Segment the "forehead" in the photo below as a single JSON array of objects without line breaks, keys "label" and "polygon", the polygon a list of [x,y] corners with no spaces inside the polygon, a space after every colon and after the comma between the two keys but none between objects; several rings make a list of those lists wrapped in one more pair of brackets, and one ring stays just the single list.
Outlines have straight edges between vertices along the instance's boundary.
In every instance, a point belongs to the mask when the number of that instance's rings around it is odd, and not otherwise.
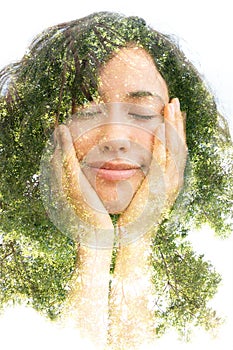
[{"label": "forehead", "polygon": [[100,72],[100,80],[99,89],[100,95],[104,96],[105,99],[118,101],[121,100],[130,93],[140,91],[148,91],[153,94],[161,96],[166,104],[168,101],[168,92],[166,83],[158,71],[151,56],[144,49],[137,47],[131,47],[129,48],[120,48],[117,52],[103,67]]}]

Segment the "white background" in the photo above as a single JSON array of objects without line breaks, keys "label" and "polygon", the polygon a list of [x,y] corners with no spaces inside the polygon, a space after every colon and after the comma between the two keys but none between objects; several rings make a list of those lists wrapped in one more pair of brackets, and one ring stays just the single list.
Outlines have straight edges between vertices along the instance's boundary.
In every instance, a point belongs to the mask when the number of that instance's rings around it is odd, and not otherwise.
[{"label": "white background", "polygon": [[[5,0],[1,7],[0,34],[1,49],[0,60],[0,68],[21,58],[33,38],[41,31],[49,26],[81,17],[97,11],[114,11],[129,15],[137,15],[144,18],[152,27],[165,33],[174,34],[188,57],[193,62],[204,77],[211,89],[216,95],[219,108],[233,127],[233,75],[232,24],[232,0],[223,0],[219,1],[211,0],[156,0],[149,1],[143,0],[117,0],[110,1],[100,0],[68,0],[64,1],[54,0],[27,1]],[[193,234],[191,238],[195,249],[206,256],[223,276],[223,281],[218,294],[212,303],[222,316],[226,316],[226,321],[217,338],[213,339],[207,334],[200,330],[197,331],[191,344],[185,344],[179,343],[174,334],[169,334],[156,344],[154,348],[160,350],[168,350],[169,348],[192,349],[232,350],[233,344],[233,238],[223,241],[215,237],[206,228],[200,232]],[[53,326],[49,324],[32,310],[18,307],[16,310],[8,309],[0,319],[0,350],[25,349],[66,349],[70,347],[74,349],[82,349],[87,348],[72,331],[68,330],[59,331]]]}]

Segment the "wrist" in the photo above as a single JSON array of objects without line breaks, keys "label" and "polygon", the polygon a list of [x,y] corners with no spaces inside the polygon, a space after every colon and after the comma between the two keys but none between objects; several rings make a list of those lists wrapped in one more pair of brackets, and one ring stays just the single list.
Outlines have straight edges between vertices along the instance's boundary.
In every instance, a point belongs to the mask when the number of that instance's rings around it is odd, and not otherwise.
[{"label": "wrist", "polygon": [[151,243],[152,235],[151,233],[147,233],[135,241],[123,246],[119,247],[116,259],[114,273],[117,277],[127,278],[127,276],[133,277],[132,276],[140,278],[146,274],[146,275],[150,274],[151,268],[150,258],[151,256]]}]

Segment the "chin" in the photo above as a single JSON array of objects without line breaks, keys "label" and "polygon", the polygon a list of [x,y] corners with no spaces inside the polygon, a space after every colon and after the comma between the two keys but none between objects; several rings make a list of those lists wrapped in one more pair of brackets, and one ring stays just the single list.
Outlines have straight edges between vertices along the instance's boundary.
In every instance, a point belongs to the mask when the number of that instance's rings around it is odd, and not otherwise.
[{"label": "chin", "polygon": [[127,208],[131,202],[140,184],[139,180],[134,182],[132,181],[121,181],[116,184],[110,183],[102,188],[100,192],[99,190],[97,193],[103,204],[109,214],[120,214],[124,212]]},{"label": "chin", "polygon": [[130,202],[124,203],[119,203],[105,202],[104,205],[109,214],[120,214],[124,212],[128,206]]}]

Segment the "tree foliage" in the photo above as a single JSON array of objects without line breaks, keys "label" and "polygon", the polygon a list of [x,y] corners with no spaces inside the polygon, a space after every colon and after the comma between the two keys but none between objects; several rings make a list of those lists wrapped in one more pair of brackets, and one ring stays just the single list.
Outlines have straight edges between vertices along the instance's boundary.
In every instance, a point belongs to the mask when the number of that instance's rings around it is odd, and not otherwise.
[{"label": "tree foliage", "polygon": [[205,261],[203,256],[196,255],[189,244],[185,243],[183,239],[193,227],[198,227],[203,223],[209,223],[218,235],[225,237],[232,231],[232,158],[231,142],[226,122],[218,113],[215,102],[193,65],[187,60],[171,39],[149,28],[144,21],[136,17],[127,17],[108,13],[98,13],[85,18],[49,28],[36,38],[21,61],[7,67],[1,72],[0,157],[0,232],[2,239],[0,254],[1,265],[0,286],[0,301],[2,305],[12,300],[18,301],[25,299],[38,310],[42,310],[52,318],[57,316],[66,296],[66,287],[72,273],[76,257],[76,243],[57,230],[48,218],[42,203],[38,186],[40,174],[40,159],[47,140],[57,123],[63,122],[72,112],[72,107],[76,104],[84,104],[98,96],[97,86],[99,69],[111,56],[116,49],[132,43],[145,48],[152,56],[158,68],[168,85],[170,95],[180,99],[182,109],[186,114],[187,141],[189,154],[184,187],[169,215],[162,224],[154,239],[152,262],[155,271],[154,278],[155,287],[158,295],[156,317],[159,321],[157,331],[162,332],[171,325],[182,331],[189,324],[201,324],[208,328],[217,321],[212,311],[208,309],[207,302],[215,294],[220,278],[211,265]]}]

